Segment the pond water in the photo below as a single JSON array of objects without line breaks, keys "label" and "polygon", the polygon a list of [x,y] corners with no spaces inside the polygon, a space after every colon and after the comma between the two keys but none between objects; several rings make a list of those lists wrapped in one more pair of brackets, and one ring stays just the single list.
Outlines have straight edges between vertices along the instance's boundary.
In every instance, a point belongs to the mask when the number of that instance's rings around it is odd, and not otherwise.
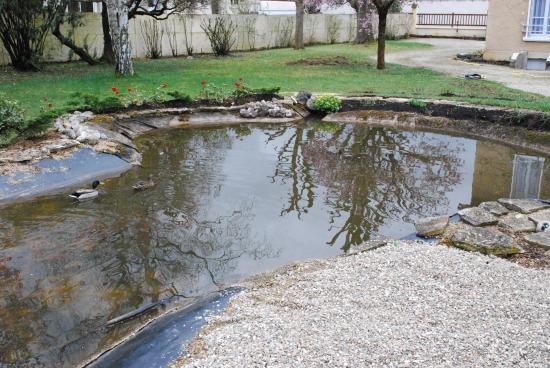
[{"label": "pond water", "polygon": [[[426,132],[411,132],[355,125],[330,124],[312,121],[301,125],[221,128],[160,131],[141,137],[137,142],[143,154],[143,165],[107,182],[100,197],[93,201],[76,203],[65,195],[53,195],[23,203],[7,205],[0,209],[0,366],[74,366],[111,344],[124,333],[124,327],[105,328],[107,321],[149,304],[175,296],[186,297],[225,287],[232,281],[294,261],[335,255],[378,234],[400,238],[412,234],[415,219],[430,215],[455,213],[459,203],[474,204],[503,197],[550,197],[550,166],[544,158],[495,143]],[[130,185],[152,173],[157,184],[152,190],[134,193]]]}]

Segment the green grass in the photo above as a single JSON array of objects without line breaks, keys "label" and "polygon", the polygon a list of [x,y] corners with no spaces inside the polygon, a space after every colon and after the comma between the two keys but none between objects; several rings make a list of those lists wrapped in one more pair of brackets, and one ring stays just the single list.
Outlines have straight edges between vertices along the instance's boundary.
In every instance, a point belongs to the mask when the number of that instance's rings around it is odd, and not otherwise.
[{"label": "green grass", "polygon": [[[333,93],[349,95],[362,95],[367,94],[416,98],[443,98],[483,104],[550,111],[550,98],[514,90],[490,81],[455,78],[427,69],[390,65],[383,71],[376,70],[372,58],[376,51],[375,45],[356,45],[340,44],[308,47],[304,50],[280,49],[235,54],[224,59],[211,56],[200,56],[190,60],[183,58],[169,58],[158,60],[135,60],[136,75],[132,78],[120,79],[115,78],[112,67],[104,65],[90,67],[82,63],[55,64],[47,65],[43,72],[26,74],[14,72],[11,68],[0,68],[0,91],[21,102],[30,117],[37,114],[45,98],[57,108],[63,108],[73,92],[82,92],[104,97],[112,96],[111,87],[122,89],[130,86],[145,93],[152,93],[163,81],[168,83],[168,90],[176,90],[197,97],[201,89],[200,80],[205,79],[210,83],[231,85],[242,75],[252,88],[280,86],[283,94],[304,90],[320,93]],[[342,56],[348,59],[349,65],[319,65],[287,64],[302,59],[334,57]],[[426,48],[430,45],[397,41],[388,41],[388,52],[412,48]]]}]

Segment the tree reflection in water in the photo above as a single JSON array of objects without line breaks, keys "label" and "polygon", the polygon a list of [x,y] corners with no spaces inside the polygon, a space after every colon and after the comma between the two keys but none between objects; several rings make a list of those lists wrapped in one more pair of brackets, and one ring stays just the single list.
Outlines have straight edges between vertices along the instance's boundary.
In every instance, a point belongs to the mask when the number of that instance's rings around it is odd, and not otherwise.
[{"label": "tree reflection in water", "polygon": [[219,195],[222,179],[221,167],[232,141],[225,129],[181,133],[173,136],[144,138],[141,143],[148,151],[144,163],[144,168],[162,168],[162,176],[156,176],[157,188],[151,191],[135,194],[129,189],[136,178],[132,172],[119,179],[96,201],[78,204],[69,203],[64,195],[8,207],[2,212],[2,226],[10,240],[0,244],[0,365],[32,363],[36,357],[49,366],[72,366],[71,357],[63,354],[75,354],[82,359],[115,338],[109,334],[93,336],[83,343],[82,337],[105,325],[108,320],[148,304],[176,295],[188,296],[223,287],[224,277],[237,268],[239,256],[254,259],[276,256],[267,241],[255,239],[251,233],[252,203],[244,203],[225,214],[213,216],[208,210],[211,202]]},{"label": "tree reflection in water", "polygon": [[[355,125],[337,125],[317,123],[251,129],[247,127],[195,130],[176,130],[142,137],[139,143],[144,153],[143,168],[131,171],[107,184],[102,195],[94,201],[75,204],[62,195],[1,208],[0,220],[0,365],[33,363],[36,356],[47,365],[71,367],[116,340],[125,331],[111,330],[92,334],[113,318],[175,295],[195,295],[222,286],[233,278],[299,259],[337,254],[338,247],[346,248],[366,240],[388,222],[402,223],[417,215],[433,213],[448,206],[446,194],[460,180],[461,148],[450,138],[430,134],[398,132]],[[149,174],[154,174],[157,187],[135,194],[130,185]],[[328,227],[331,248],[319,246]]]},{"label": "tree reflection in water", "polygon": [[406,222],[411,222],[413,217],[434,214],[447,208],[449,201],[446,195],[461,179],[460,174],[463,163],[461,156],[463,148],[459,146],[450,146],[447,141],[433,138],[431,134],[401,132],[380,128],[374,128],[362,125],[347,125],[324,123],[317,123],[312,127],[300,126],[296,128],[282,127],[277,131],[267,133],[267,141],[284,138],[284,143],[279,146],[277,165],[272,180],[290,184],[289,201],[280,214],[296,213],[299,218],[321,198],[329,209],[331,238],[326,242],[331,245],[339,244],[343,250],[368,240],[387,219],[401,219]]}]

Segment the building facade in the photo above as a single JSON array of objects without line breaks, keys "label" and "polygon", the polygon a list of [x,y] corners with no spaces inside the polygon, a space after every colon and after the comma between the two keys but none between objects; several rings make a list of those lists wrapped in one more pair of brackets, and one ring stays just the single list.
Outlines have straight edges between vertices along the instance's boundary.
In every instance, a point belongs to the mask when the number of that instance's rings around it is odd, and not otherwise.
[{"label": "building facade", "polygon": [[486,50],[484,57],[488,60],[509,60],[516,53],[526,52],[529,60],[529,65],[537,65],[536,69],[540,69],[546,64],[550,64],[550,0],[490,0],[489,4],[486,43]]}]

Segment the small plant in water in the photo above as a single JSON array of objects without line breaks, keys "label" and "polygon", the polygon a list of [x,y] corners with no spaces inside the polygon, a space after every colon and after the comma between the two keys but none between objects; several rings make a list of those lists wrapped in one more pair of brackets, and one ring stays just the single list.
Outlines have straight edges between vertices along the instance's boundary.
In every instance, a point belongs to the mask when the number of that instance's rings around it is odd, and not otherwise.
[{"label": "small plant in water", "polygon": [[316,98],[315,99],[313,105],[316,110],[327,113],[334,113],[340,111],[341,107],[341,102],[339,98],[334,96],[321,96]]}]

